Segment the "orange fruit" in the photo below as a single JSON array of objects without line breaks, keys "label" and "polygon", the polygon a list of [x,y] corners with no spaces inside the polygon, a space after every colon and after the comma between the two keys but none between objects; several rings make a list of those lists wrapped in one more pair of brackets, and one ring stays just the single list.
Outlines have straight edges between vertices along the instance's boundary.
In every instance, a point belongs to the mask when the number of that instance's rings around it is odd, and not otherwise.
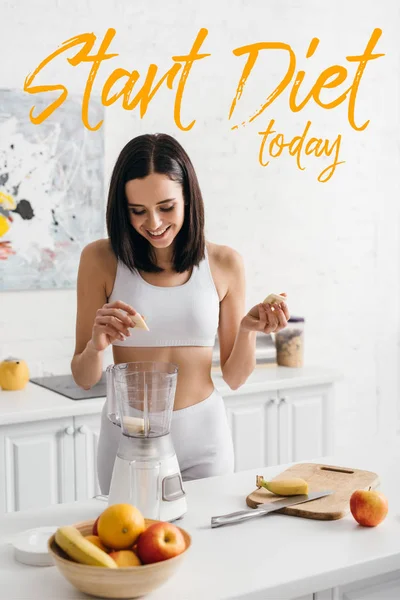
[{"label": "orange fruit", "polygon": [[114,504],[105,509],[99,518],[98,525],[98,535],[103,544],[115,550],[120,550],[132,548],[140,534],[144,531],[145,527],[144,517],[138,509],[132,505],[124,503],[125,504]]},{"label": "orange fruit", "polygon": [[120,550],[118,551],[114,551],[110,553],[110,555],[118,566],[119,567],[125,567],[138,566],[142,564],[138,556],[131,550]]},{"label": "orange fruit", "polygon": [[94,535],[89,535],[85,536],[86,539],[98,547],[105,552],[109,553],[109,549],[107,549],[98,536]]}]

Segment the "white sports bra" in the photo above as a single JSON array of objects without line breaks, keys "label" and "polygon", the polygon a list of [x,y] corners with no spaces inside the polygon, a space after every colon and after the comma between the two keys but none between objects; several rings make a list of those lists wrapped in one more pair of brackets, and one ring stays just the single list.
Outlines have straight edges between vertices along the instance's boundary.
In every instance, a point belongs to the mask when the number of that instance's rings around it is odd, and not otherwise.
[{"label": "white sports bra", "polygon": [[182,285],[170,287],[162,287],[153,285],[145,281],[138,272],[131,272],[122,262],[118,261],[116,276],[113,289],[108,302],[119,300],[129,304],[140,314],[144,315],[145,319],[150,331],[135,328],[131,329],[131,336],[127,337],[125,341],[119,340],[113,342],[114,346],[131,347],[199,346],[214,346],[219,320],[219,298],[210,269],[207,250],[204,258],[197,267],[193,267],[192,273],[189,280]]}]

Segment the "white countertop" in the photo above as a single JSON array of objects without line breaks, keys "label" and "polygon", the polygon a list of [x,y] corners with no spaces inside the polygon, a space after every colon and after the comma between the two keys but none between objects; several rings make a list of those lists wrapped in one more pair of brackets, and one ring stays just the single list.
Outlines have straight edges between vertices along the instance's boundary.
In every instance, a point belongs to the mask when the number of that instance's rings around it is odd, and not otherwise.
[{"label": "white countertop", "polygon": [[[314,461],[339,466],[377,471],[381,480],[380,488],[389,500],[389,513],[385,521],[376,528],[361,528],[350,515],[335,521],[316,521],[283,515],[273,514],[244,523],[214,529],[210,528],[210,517],[245,508],[245,497],[254,487],[255,474],[261,473],[269,479],[289,465],[260,469],[185,483],[189,511],[179,523],[192,535],[192,547],[180,569],[170,581],[154,593],[147,596],[148,600],[224,600],[228,599],[265,600],[283,600],[400,569],[400,442],[391,447],[354,451]],[[0,577],[1,597],[10,600],[82,600],[84,596],[72,587],[54,567],[29,567],[14,562],[10,541],[15,533],[36,526],[70,524],[89,518],[94,518],[105,508],[105,503],[98,500],[87,501],[49,507],[42,510],[13,513],[0,518]]]},{"label": "white countertop", "polygon": [[50,419],[100,413],[105,400],[105,397],[74,401],[62,395],[32,383],[28,382],[24,390],[18,391],[0,391],[0,425],[4,425]]},{"label": "white countertop", "polygon": [[340,379],[341,375],[335,370],[327,368],[310,366],[299,368],[294,368],[278,366],[274,364],[258,365],[249,377],[244,385],[237,390],[231,390],[223,380],[220,372],[212,373],[213,380],[215,385],[224,397],[242,394],[279,389],[288,389],[300,386],[317,385],[333,382]]},{"label": "white countertop", "polygon": [[[105,400],[104,397],[74,401],[57,393],[29,382],[24,390],[12,392],[0,390],[0,426],[10,424],[66,417],[100,413]],[[219,371],[213,371],[212,376],[216,387],[225,397],[270,390],[280,388],[288,389],[293,387],[329,383],[339,378],[338,374],[334,370],[317,367],[289,368],[273,365],[257,367],[244,385],[238,390],[231,390],[223,380]]]}]

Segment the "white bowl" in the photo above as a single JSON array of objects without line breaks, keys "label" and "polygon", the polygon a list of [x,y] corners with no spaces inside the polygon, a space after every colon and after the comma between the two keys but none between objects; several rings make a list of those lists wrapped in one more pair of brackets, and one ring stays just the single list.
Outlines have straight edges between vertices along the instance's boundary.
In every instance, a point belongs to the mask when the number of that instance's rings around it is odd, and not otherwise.
[{"label": "white bowl", "polygon": [[59,526],[45,526],[24,531],[18,534],[12,543],[14,550],[14,556],[17,561],[27,565],[40,566],[51,566],[54,564],[51,556],[48,550],[48,539],[54,534],[58,527]]}]

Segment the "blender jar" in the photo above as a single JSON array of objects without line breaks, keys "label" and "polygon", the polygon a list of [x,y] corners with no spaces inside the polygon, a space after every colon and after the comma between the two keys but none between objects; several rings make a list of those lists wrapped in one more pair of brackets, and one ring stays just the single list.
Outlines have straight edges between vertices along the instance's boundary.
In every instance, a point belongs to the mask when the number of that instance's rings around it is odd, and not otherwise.
[{"label": "blender jar", "polygon": [[304,326],[305,320],[301,317],[291,317],[286,328],[280,331],[275,334],[275,339],[277,355],[277,364],[281,366],[294,367],[302,367],[304,358]]},{"label": "blender jar", "polygon": [[170,430],[177,379],[178,367],[171,363],[164,362],[142,361],[115,365],[113,369],[114,386],[118,404],[118,411],[122,433],[127,436],[142,437],[158,437],[168,434]]}]

